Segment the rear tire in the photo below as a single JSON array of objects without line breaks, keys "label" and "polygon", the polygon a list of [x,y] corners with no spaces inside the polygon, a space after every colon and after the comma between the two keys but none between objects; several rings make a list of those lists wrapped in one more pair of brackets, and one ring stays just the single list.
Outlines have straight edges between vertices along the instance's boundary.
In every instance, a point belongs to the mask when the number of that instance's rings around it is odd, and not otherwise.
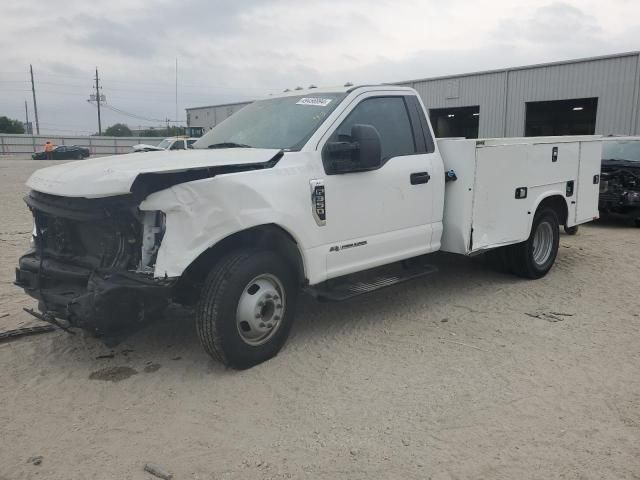
[{"label": "rear tire", "polygon": [[286,341],[293,323],[298,292],[294,272],[275,252],[249,249],[234,251],[221,259],[207,277],[196,312],[196,328],[201,344],[212,357],[233,368],[245,369],[263,362],[277,355]]},{"label": "rear tire", "polygon": [[545,208],[535,214],[529,238],[524,242],[511,246],[511,264],[513,273],[524,278],[537,279],[546,275],[553,265],[557,256],[559,245],[559,225],[558,218],[554,210]]},{"label": "rear tire", "polygon": [[565,224],[564,229],[565,233],[569,235],[576,235],[578,232],[579,228],[577,225],[572,227],[567,227]]}]

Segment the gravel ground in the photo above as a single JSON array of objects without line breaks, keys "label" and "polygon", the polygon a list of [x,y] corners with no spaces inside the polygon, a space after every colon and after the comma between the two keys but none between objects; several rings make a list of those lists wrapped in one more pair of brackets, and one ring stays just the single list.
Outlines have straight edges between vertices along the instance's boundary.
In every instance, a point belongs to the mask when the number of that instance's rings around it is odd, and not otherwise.
[{"label": "gravel ground", "polygon": [[[441,273],[342,304],[320,304],[304,298],[289,342],[277,358],[244,372],[228,370],[209,359],[198,344],[189,312],[173,307],[166,317],[111,348],[82,333],[73,336],[57,331],[0,344],[0,479],[151,479],[142,467],[151,461],[174,473],[176,479],[260,479],[264,478],[375,479],[640,479],[640,280],[640,231],[612,221],[583,227],[576,237],[562,236],[557,264],[546,278],[529,282],[491,271],[481,261],[435,254]],[[35,303],[11,284],[18,255],[27,248],[31,225],[30,214],[21,199],[28,174],[48,163],[5,159],[0,160],[0,266],[0,330],[39,323],[21,310]]]}]

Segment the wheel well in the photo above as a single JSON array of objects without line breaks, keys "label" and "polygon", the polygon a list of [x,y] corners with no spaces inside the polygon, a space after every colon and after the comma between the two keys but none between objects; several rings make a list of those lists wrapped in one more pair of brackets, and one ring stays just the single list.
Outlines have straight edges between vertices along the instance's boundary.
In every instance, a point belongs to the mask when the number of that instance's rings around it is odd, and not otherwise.
[{"label": "wheel well", "polygon": [[568,209],[565,198],[560,195],[553,195],[542,200],[538,206],[536,211],[538,211],[544,208],[549,208],[555,211],[556,215],[558,216],[559,224],[565,226],[568,218]]},{"label": "wheel well", "polygon": [[274,224],[266,224],[244,230],[228,236],[200,254],[187,268],[181,276],[174,289],[174,298],[177,303],[192,304],[196,302],[201,288],[212,267],[224,256],[234,250],[245,248],[259,248],[278,252],[294,271],[300,284],[304,284],[306,280],[303,260],[297,243],[287,231]]}]

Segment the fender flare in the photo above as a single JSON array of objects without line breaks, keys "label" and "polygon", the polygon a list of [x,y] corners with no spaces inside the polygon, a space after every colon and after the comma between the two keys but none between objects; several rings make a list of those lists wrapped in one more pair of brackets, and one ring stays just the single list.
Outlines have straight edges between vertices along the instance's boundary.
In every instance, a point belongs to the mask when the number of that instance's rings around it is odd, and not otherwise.
[{"label": "fender flare", "polygon": [[262,246],[279,252],[289,261],[296,270],[301,283],[305,283],[307,277],[308,262],[305,256],[299,240],[291,231],[276,223],[266,223],[238,230],[215,242],[201,252],[189,262],[182,275],[189,275],[202,269],[207,270],[218,258],[235,249],[242,247],[257,247]]},{"label": "fender flare", "polygon": [[557,190],[550,190],[540,194],[536,199],[534,203],[535,207],[529,212],[528,231],[530,236],[535,214],[543,203],[548,202],[558,215],[559,225],[563,225],[567,224],[569,220],[568,218],[569,206],[564,192]]}]

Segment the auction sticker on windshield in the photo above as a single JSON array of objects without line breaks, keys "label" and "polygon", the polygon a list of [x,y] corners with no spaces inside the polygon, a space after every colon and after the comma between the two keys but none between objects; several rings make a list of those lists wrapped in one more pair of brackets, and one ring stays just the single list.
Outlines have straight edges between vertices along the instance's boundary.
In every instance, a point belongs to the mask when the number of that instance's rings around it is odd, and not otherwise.
[{"label": "auction sticker on windshield", "polygon": [[305,97],[307,98],[302,98],[295,104],[302,105],[306,105],[326,107],[332,100],[332,99],[313,97]]}]

